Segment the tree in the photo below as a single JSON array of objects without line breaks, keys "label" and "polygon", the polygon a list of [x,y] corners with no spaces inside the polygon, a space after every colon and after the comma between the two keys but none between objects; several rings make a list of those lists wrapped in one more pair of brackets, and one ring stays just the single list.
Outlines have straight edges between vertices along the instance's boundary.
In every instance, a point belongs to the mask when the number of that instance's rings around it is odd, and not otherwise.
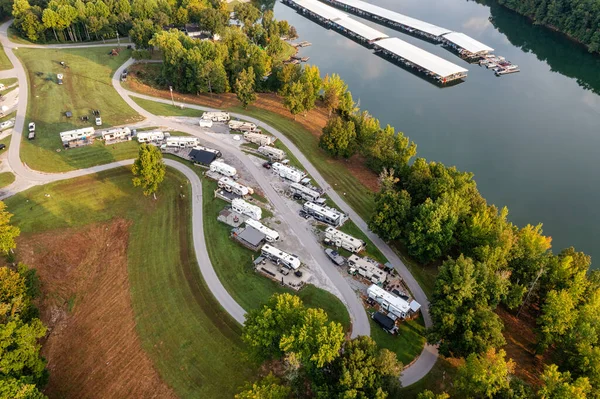
[{"label": "tree", "polygon": [[544,373],[541,377],[543,384],[538,393],[539,399],[586,399],[588,394],[591,390],[590,384],[587,378],[580,377],[573,381],[569,372],[565,372],[561,373],[556,365],[554,364],[546,366]]},{"label": "tree", "polygon": [[304,106],[305,112],[310,110],[315,107],[315,103],[322,86],[322,82],[319,69],[316,65],[306,65],[304,69],[301,79],[302,82],[305,87],[305,93]]},{"label": "tree", "polygon": [[347,158],[353,155],[356,150],[356,135],[354,123],[351,121],[345,121],[338,117],[329,119],[326,125],[323,129],[323,133],[320,138],[319,145],[322,148],[330,154],[334,156],[341,156]]},{"label": "tree", "polygon": [[15,239],[20,235],[20,229],[17,227],[9,224],[11,219],[13,215],[6,210],[6,206],[4,202],[0,201],[0,253],[7,255],[12,249],[16,248],[16,243]]},{"label": "tree", "polygon": [[362,148],[368,159],[368,165],[378,173],[385,168],[401,171],[407,166],[410,159],[416,155],[416,144],[407,137],[404,136],[402,132],[395,132],[393,127],[387,125],[385,129],[377,131]]},{"label": "tree", "polygon": [[153,21],[149,19],[143,20],[134,20],[132,28],[129,32],[130,40],[135,44],[136,48],[141,49],[147,49],[152,47],[149,43],[153,37],[155,33],[161,32],[160,27],[155,25]]},{"label": "tree", "polygon": [[330,118],[333,111],[338,109],[340,105],[342,96],[347,90],[349,88],[347,86],[337,73],[330,75],[326,75],[323,81],[323,86],[324,92],[323,97],[325,105],[328,110]]},{"label": "tree", "polygon": [[245,109],[250,104],[256,100],[255,85],[255,76],[253,68],[249,67],[241,72],[236,80],[235,85],[235,89],[237,97]]},{"label": "tree", "polygon": [[244,391],[235,395],[235,399],[288,399],[290,396],[290,390],[287,386],[280,385],[279,380],[271,373],[259,381],[249,386],[245,387]]},{"label": "tree", "polygon": [[448,399],[451,397],[445,392],[444,392],[440,394],[435,394],[431,391],[430,390],[426,390],[418,394],[417,399]]},{"label": "tree", "polygon": [[235,18],[243,23],[247,26],[254,25],[261,15],[260,11],[254,6],[250,3],[239,3],[234,6],[234,10]]},{"label": "tree", "polygon": [[202,28],[208,31],[213,35],[222,33],[225,28],[227,24],[227,15],[220,11],[213,8],[205,8],[200,11],[199,18],[199,23]]},{"label": "tree", "polygon": [[546,300],[542,308],[542,313],[537,320],[540,338],[538,344],[541,351],[545,350],[548,346],[557,341],[567,333],[574,325],[577,316],[576,305],[571,294],[566,290],[557,291],[553,290],[547,294]]},{"label": "tree", "polygon": [[375,197],[375,208],[369,222],[369,229],[387,241],[399,239],[404,231],[410,215],[411,209],[411,198],[409,193],[403,189],[399,191],[394,188],[398,180],[393,174],[393,170],[389,173],[385,170],[380,174],[381,190]]},{"label": "tree", "polygon": [[12,377],[0,378],[0,398],[25,399],[47,399],[47,397],[37,388],[35,384],[28,383],[25,379],[19,379]]},{"label": "tree", "polygon": [[464,365],[459,367],[457,378],[455,382],[457,390],[462,393],[462,397],[479,398],[494,398],[497,394],[503,390],[508,390],[510,383],[510,376],[514,370],[515,364],[511,359],[505,360],[506,354],[504,350],[497,351],[493,348],[489,348],[485,353],[479,354],[474,353],[468,356]]},{"label": "tree", "polygon": [[294,116],[294,120],[296,120],[296,115],[304,111],[304,101],[305,93],[303,84],[300,82],[292,82],[284,97],[284,105],[290,112]]},{"label": "tree", "polygon": [[30,376],[35,381],[39,381],[45,373],[45,361],[40,356],[41,345],[37,341],[46,334],[46,329],[39,319],[34,319],[27,323],[24,322],[17,316],[0,325],[0,368],[0,375],[18,378],[22,376]]},{"label": "tree", "polygon": [[166,167],[162,159],[162,155],[159,149],[153,145],[142,144],[139,150],[138,157],[134,162],[132,170],[134,176],[133,183],[136,187],[141,186],[144,190],[144,195],[156,194],[159,185],[164,179],[166,171]]}]

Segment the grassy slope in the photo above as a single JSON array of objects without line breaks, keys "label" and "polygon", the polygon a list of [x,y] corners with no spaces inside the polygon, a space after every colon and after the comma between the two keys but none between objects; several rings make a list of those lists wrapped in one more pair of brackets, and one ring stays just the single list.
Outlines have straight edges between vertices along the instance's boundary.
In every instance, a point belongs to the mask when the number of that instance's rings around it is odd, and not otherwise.
[{"label": "grassy slope", "polygon": [[[22,142],[21,159],[33,169],[49,172],[62,172],[134,157],[137,152],[137,145],[134,141],[105,147],[99,140],[91,146],[57,152],[62,146],[59,135],[60,131],[92,126],[92,109],[100,109],[104,128],[138,121],[142,118],[122,100],[111,84],[111,79],[114,72],[130,55],[131,51],[124,49],[118,57],[108,56],[108,48],[95,48],[60,50],[56,49],[36,49],[20,48],[17,52],[28,73],[30,100],[28,105],[27,120],[36,122],[36,140]],[[58,85],[55,78],[57,73],[64,73],[64,85]],[[90,122],[80,122],[79,116],[90,115]],[[72,111],[74,117],[67,119],[64,115],[64,111]],[[70,68],[64,69],[60,66],[59,61],[64,61]],[[35,72],[41,72],[43,76],[37,76]]]},{"label": "grassy slope", "polygon": [[[161,186],[157,201],[143,196],[140,190],[131,186],[131,172],[124,167],[99,174],[33,188],[6,200],[9,211],[14,213],[13,221],[24,232],[37,232],[55,229],[83,226],[90,223],[121,217],[132,222],[128,252],[128,269],[137,327],[144,348],[150,355],[161,375],[181,398],[231,398],[241,384],[255,375],[257,369],[245,360],[243,343],[239,339],[240,327],[228,317],[211,295],[200,275],[191,244],[190,207],[190,190],[186,180],[176,172],[169,170],[165,181]],[[180,194],[185,194],[185,199],[181,199]]]},{"label": "grassy slope", "polygon": [[179,107],[175,107],[171,104],[166,104],[140,98],[132,96],[133,101],[146,110],[156,115],[167,116],[176,116],[195,117],[199,117],[204,113],[198,110],[186,108],[182,109]]},{"label": "grassy slope", "polygon": [[3,48],[0,44],[0,70],[8,70],[13,68],[13,66],[3,49]]}]

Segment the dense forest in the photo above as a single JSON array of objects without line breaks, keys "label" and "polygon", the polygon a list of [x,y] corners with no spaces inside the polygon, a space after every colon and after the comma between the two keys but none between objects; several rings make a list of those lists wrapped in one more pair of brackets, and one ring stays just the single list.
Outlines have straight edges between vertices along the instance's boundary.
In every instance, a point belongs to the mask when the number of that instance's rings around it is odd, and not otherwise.
[{"label": "dense forest", "polygon": [[525,16],[532,18],[535,23],[545,25],[557,30],[586,45],[590,52],[600,52],[600,0],[498,0],[499,3]]}]

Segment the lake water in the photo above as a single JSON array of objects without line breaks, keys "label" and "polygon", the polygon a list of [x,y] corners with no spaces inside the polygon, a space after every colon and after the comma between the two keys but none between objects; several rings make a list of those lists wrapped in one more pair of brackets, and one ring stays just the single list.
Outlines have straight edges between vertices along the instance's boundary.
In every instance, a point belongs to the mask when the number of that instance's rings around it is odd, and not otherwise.
[{"label": "lake water", "polygon": [[311,41],[313,46],[302,49],[301,54],[320,68],[322,74],[337,72],[347,82],[354,98],[384,124],[390,123],[417,143],[419,156],[474,173],[480,192],[491,203],[509,208],[509,218],[518,225],[543,223],[545,234],[552,237],[554,252],[570,245],[593,256],[600,254],[596,244],[600,229],[600,59],[556,33],[532,25],[524,18],[493,4],[485,5],[465,0],[369,0],[375,4],[452,30],[461,31],[494,48],[496,53],[521,66],[521,73],[496,77],[491,70],[468,64],[444,48],[354,16],[358,20],[469,69],[465,82],[452,87],[440,88],[374,54],[367,48],[298,14],[293,9],[279,2],[274,6],[277,19],[286,19],[297,28],[301,40]]}]

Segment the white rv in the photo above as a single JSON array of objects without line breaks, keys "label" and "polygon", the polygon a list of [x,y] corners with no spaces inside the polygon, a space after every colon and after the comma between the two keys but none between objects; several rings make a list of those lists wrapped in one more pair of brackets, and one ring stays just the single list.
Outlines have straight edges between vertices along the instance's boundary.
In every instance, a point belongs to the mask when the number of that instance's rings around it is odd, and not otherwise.
[{"label": "white rv", "polygon": [[381,308],[389,312],[388,316],[394,319],[400,318],[403,319],[415,313],[420,309],[421,305],[414,300],[410,300],[410,302],[385,290],[377,285],[373,284],[367,290],[368,296],[380,304]]},{"label": "white rv", "polygon": [[376,262],[371,260],[367,258],[361,258],[353,254],[348,259],[348,263],[350,270],[354,269],[362,276],[366,278],[375,284],[383,284],[387,279],[387,273],[379,268]]},{"label": "white rv", "polygon": [[[275,141],[275,138],[258,132],[246,132],[243,136],[245,140],[246,140],[252,143],[257,144],[261,146],[267,146],[271,144]],[[284,156],[285,158],[285,153]]]},{"label": "white rv", "polygon": [[222,112],[218,111],[220,112],[204,112],[201,119],[210,120],[214,122],[226,122],[230,120],[230,114],[226,112]]},{"label": "white rv", "polygon": [[306,202],[303,206],[303,210],[308,214],[312,216],[317,220],[331,225],[335,227],[341,226],[347,219],[347,215],[338,210],[334,208],[329,207],[316,204],[312,202]]},{"label": "white rv", "polygon": [[281,163],[276,162],[271,165],[271,169],[281,177],[285,178],[293,182],[299,183],[307,174],[297,169],[290,166],[281,164]]},{"label": "white rv", "polygon": [[62,132],[60,133],[60,137],[63,144],[66,148],[69,148],[92,144],[95,131],[93,127],[87,127],[85,128]]},{"label": "white rv", "polygon": [[210,165],[210,171],[219,173],[223,175],[228,177],[232,177],[236,175],[237,171],[234,167],[229,165],[224,162],[220,161],[213,161]]},{"label": "white rv", "polygon": [[202,146],[195,146],[194,149],[213,153],[218,157],[222,157],[222,153],[218,150]]},{"label": "white rv", "polygon": [[209,128],[213,126],[213,121],[210,119],[200,119],[199,122],[199,126],[201,127],[205,127]]},{"label": "white rv", "polygon": [[361,251],[365,248],[365,242],[359,239],[353,237],[332,227],[328,227],[325,231],[325,237],[329,242],[337,247],[341,247],[351,252],[357,253]]},{"label": "white rv", "polygon": [[145,132],[140,132],[136,133],[136,137],[138,142],[141,143],[159,143],[161,142],[167,137],[164,132],[160,131],[143,131]]},{"label": "white rv", "polygon": [[321,195],[320,193],[305,186],[299,183],[294,182],[290,184],[289,190],[292,195],[297,194],[303,199],[307,201],[316,202],[320,200]]},{"label": "white rv", "polygon": [[270,158],[271,159],[278,161],[285,159],[286,155],[284,151],[283,150],[268,146],[263,145],[258,148],[258,152]]},{"label": "white rv", "polygon": [[231,178],[224,176],[218,180],[218,187],[223,189],[227,191],[238,195],[243,197],[250,194],[250,189],[247,187],[232,180]]},{"label": "white rv", "polygon": [[131,140],[132,135],[131,130],[127,127],[122,128],[118,128],[102,131],[102,139],[108,142],[114,141]]},{"label": "white rv", "polygon": [[253,123],[249,122],[235,121],[231,121],[227,124],[230,129],[230,130],[242,132],[252,132],[256,130],[257,126]]},{"label": "white rv", "polygon": [[232,200],[232,207],[233,211],[250,217],[256,220],[260,220],[262,216],[262,209],[255,205],[249,203],[241,199],[237,198]]},{"label": "white rv", "polygon": [[279,249],[268,244],[264,244],[261,250],[262,255],[278,265],[281,264],[291,269],[296,270],[300,268],[301,262],[296,256],[292,255],[280,250]]},{"label": "white rv", "polygon": [[267,241],[270,242],[275,242],[279,240],[280,236],[278,232],[265,226],[261,223],[256,220],[252,219],[248,219],[245,221],[246,225],[250,226],[256,229],[265,235]]},{"label": "white rv", "polygon": [[198,137],[184,136],[174,136],[166,138],[166,147],[172,147],[185,148],[194,147],[198,145],[199,141]]}]

